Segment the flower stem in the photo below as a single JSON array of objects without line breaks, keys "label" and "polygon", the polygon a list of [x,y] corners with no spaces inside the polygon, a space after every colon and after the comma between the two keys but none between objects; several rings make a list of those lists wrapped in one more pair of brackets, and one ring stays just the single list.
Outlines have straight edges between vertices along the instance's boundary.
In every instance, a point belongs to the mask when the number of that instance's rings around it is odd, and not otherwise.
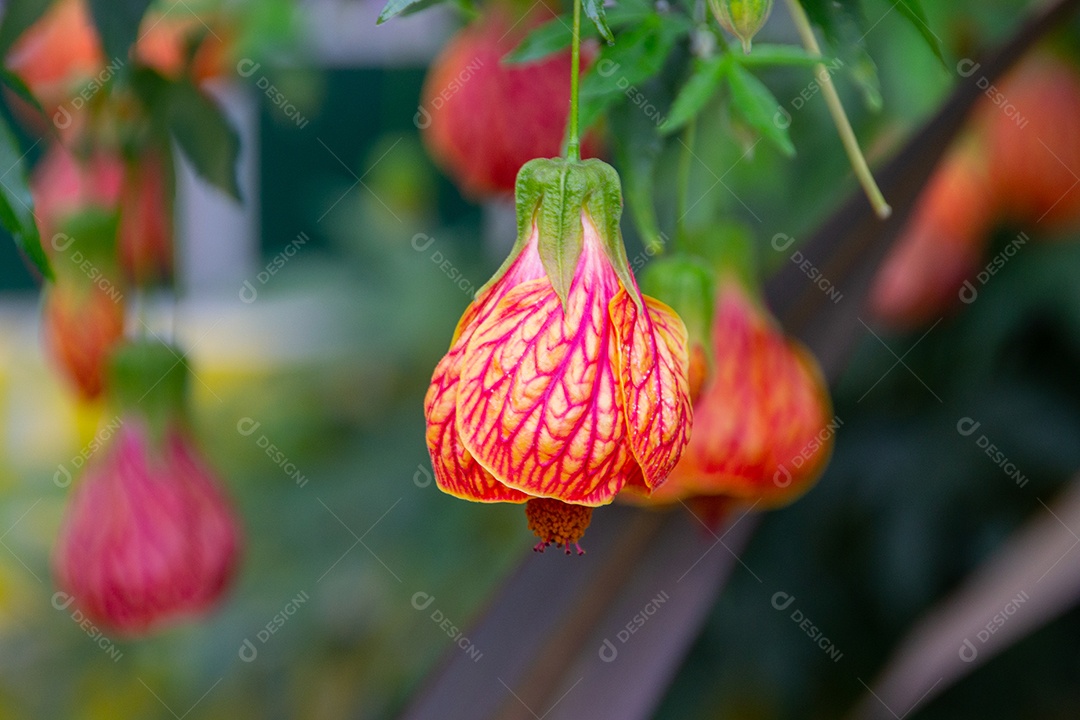
[{"label": "flower stem", "polygon": [[[828,70],[822,62],[815,65],[815,73],[820,84],[825,100],[853,169],[877,216],[882,219],[889,217],[892,212],[873,176],[864,157],[831,78]],[[790,13],[805,47],[811,54],[821,57],[821,52],[809,20],[799,0],[787,0]]]},{"label": "flower stem", "polygon": [[686,217],[689,212],[689,191],[693,152],[695,141],[697,121],[695,117],[686,126],[683,133],[683,147],[679,167],[676,203],[676,210],[678,214],[676,225],[677,239],[684,244],[686,240]]},{"label": "flower stem", "polygon": [[569,124],[569,138],[567,148],[567,158],[573,161],[580,161],[579,114],[579,81],[580,47],[581,43],[580,32],[581,0],[573,0],[573,18],[570,97]]}]

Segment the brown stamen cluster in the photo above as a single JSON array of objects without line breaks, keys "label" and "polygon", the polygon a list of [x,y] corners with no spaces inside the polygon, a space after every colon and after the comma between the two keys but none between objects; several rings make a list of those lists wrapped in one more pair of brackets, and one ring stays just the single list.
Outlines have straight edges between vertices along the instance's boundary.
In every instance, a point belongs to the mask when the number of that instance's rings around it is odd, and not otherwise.
[{"label": "brown stamen cluster", "polygon": [[533,549],[538,552],[543,552],[548,545],[564,546],[567,555],[571,553],[570,546],[572,542],[580,555],[585,553],[578,544],[590,523],[593,508],[565,503],[555,499],[543,498],[535,498],[526,502],[525,510],[529,529],[541,540]]}]

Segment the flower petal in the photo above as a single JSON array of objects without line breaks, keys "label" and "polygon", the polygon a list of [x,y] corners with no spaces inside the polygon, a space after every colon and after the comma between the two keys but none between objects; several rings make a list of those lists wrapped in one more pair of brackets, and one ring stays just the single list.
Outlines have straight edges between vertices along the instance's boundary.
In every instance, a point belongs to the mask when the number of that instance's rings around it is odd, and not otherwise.
[{"label": "flower petal", "polygon": [[[581,269],[568,297],[565,316],[559,299],[547,278],[528,281],[511,290],[479,325],[469,343],[461,368],[457,424],[464,445],[499,481],[533,495],[554,498],[570,503],[595,506],[608,503],[624,484],[636,465],[625,441],[626,432],[616,374],[617,349],[606,305],[619,287],[614,274],[595,265]],[[586,250],[583,265],[603,261]]]},{"label": "flower petal", "polygon": [[799,343],[786,337],[762,309],[750,302],[739,288],[728,288],[720,294],[713,335],[716,343],[714,372],[697,403],[694,435],[669,483],[681,489],[681,495],[723,494],[761,502],[762,508],[787,504],[813,486],[828,460],[836,428],[826,384],[811,353]]},{"label": "flower petal", "polygon": [[689,439],[692,416],[688,375],[689,367],[686,329],[678,315],[664,304],[648,296],[642,296],[645,313],[641,312],[629,293],[624,289],[611,301],[610,312],[619,344],[619,379],[628,429],[628,439],[635,458],[642,468],[645,484],[652,489],[659,486],[676,465]]},{"label": "flower petal", "polygon": [[456,409],[461,363],[467,345],[477,326],[476,321],[481,303],[476,301],[467,309],[457,328],[453,345],[436,367],[425,399],[426,437],[436,482],[439,488],[450,495],[477,502],[525,502],[529,496],[502,484],[481,467],[461,443],[456,426]]}]

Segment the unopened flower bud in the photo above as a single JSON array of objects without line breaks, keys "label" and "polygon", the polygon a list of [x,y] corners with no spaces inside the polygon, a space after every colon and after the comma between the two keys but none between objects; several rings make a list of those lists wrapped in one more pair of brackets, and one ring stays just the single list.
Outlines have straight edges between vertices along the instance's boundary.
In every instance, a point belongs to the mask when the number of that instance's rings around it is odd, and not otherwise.
[{"label": "unopened flower bud", "polygon": [[763,26],[768,19],[773,4],[772,0],[709,0],[709,4],[715,17],[722,27],[740,39],[744,52],[749,55],[751,48],[751,40]]}]

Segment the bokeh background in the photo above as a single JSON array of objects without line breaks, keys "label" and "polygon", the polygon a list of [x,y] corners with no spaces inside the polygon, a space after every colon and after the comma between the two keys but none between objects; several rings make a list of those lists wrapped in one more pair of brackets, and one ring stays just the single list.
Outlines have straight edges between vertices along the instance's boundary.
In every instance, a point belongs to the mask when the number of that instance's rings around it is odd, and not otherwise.
[{"label": "bokeh background", "polygon": [[[474,289],[498,267],[512,238],[512,208],[469,204],[428,160],[413,121],[426,66],[461,19],[446,7],[375,26],[379,3],[321,1],[294,5],[276,0],[250,9],[254,39],[244,57],[261,65],[252,75],[235,74],[214,86],[242,132],[245,203],[239,208],[183,170],[177,219],[182,236],[181,292],[149,299],[147,313],[166,334],[175,304],[177,339],[191,352],[199,439],[226,479],[244,522],[246,557],[234,591],[206,622],[179,626],[149,640],[97,642],[54,603],[49,557],[67,491],[55,478],[94,434],[95,414],[77,406],[41,354],[35,284],[9,242],[0,247],[0,718],[392,718],[453,646],[449,637],[410,601],[416,592],[429,593],[452,623],[465,629],[483,612],[484,602],[532,544],[519,506],[477,506],[444,496],[431,483],[420,408],[428,379]],[[1064,490],[1080,463],[1080,235],[1026,246],[982,289],[977,302],[914,334],[866,333],[835,392],[836,415],[843,420],[832,464],[816,488],[793,506],[767,514],[742,558],[753,573],[737,568],[655,717],[662,718],[835,718],[853,706],[912,625]],[[776,233],[807,234],[854,185],[820,96],[793,113],[794,161],[761,144],[751,153],[722,113],[703,116],[704,153],[691,181],[703,213],[720,211],[764,243]],[[1073,718],[1080,714],[1080,611],[1072,609],[910,714],[912,718],[1006,717]],[[958,81],[886,1],[866,0],[867,48],[880,76],[880,108],[847,79],[839,87],[872,162],[886,158]],[[926,3],[928,18],[953,61],[1000,40],[1018,26],[1029,2]],[[955,427],[970,416],[1029,480],[1022,488]],[[777,589],[789,593],[841,654],[831,657],[770,601]],[[781,68],[762,75],[778,99],[797,98],[810,78],[807,68]],[[762,37],[792,42],[794,32],[779,11]],[[1067,52],[1080,51],[1076,21],[1050,41]],[[285,263],[263,283],[257,275],[285,251]],[[721,170],[735,194],[712,182],[709,168]],[[241,298],[245,280],[258,287],[253,303]],[[281,103],[266,95],[262,77],[281,91]],[[994,241],[1001,248],[1017,231],[1003,227]],[[641,244],[628,226],[631,257]]]}]

